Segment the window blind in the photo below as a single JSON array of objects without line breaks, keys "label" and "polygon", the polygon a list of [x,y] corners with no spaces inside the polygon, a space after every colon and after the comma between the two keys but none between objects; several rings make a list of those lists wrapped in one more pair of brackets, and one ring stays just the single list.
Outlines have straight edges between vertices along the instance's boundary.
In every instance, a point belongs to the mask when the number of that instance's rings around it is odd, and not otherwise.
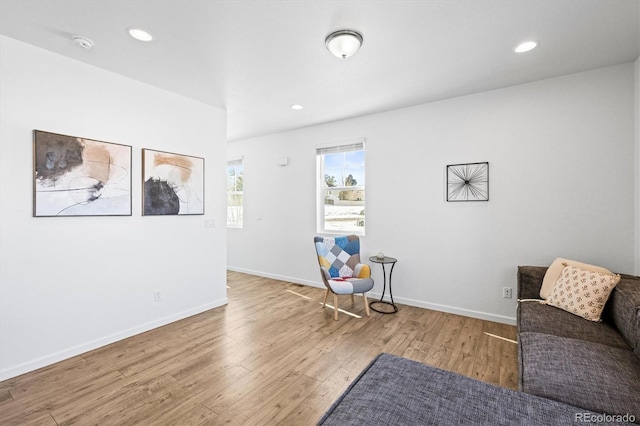
[{"label": "window blind", "polygon": [[343,145],[328,147],[316,148],[316,155],[322,155],[338,153],[355,151],[364,150],[364,142],[359,142]]},{"label": "window blind", "polygon": [[243,161],[243,159],[241,156],[240,158],[229,160],[227,162],[227,166],[233,166],[242,165]]}]

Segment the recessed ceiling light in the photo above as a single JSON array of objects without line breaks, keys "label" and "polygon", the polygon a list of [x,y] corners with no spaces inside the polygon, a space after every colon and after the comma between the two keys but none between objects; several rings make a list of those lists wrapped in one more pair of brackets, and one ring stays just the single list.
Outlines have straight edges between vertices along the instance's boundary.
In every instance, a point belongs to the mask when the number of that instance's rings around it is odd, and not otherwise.
[{"label": "recessed ceiling light", "polygon": [[517,53],[523,53],[531,50],[537,47],[539,43],[536,41],[531,41],[533,40],[529,41],[526,41],[519,44],[514,50]]},{"label": "recessed ceiling light", "polygon": [[153,35],[147,31],[139,28],[131,27],[127,29],[127,31],[130,36],[140,41],[148,42],[153,40]]},{"label": "recessed ceiling light", "polygon": [[291,105],[290,108],[294,110],[300,110],[304,108],[302,105],[298,104],[293,104],[295,105]]}]

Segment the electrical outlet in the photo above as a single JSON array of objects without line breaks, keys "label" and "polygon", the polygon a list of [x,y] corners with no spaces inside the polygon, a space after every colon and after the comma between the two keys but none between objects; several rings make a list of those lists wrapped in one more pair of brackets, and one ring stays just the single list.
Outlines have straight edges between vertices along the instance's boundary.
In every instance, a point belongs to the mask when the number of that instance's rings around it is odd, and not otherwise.
[{"label": "electrical outlet", "polygon": [[161,295],[161,291],[159,290],[155,290],[154,293],[154,302],[160,302],[162,299]]},{"label": "electrical outlet", "polygon": [[504,298],[511,299],[512,297],[512,288],[510,287],[503,287],[502,296]]}]

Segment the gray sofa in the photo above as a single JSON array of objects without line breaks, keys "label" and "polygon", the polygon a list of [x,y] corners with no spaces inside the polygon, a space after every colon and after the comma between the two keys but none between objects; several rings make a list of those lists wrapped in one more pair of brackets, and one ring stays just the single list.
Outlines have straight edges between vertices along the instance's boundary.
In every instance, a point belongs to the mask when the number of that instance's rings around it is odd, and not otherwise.
[{"label": "gray sofa", "polygon": [[[520,378],[520,392],[499,387],[397,356],[382,353],[356,378],[319,421],[319,425],[513,425],[573,425],[578,424],[617,425],[640,421],[640,278],[623,274],[605,307],[602,323],[591,322],[559,309],[532,301],[519,303],[517,314]],[[520,266],[517,272],[519,299],[538,299],[546,267]]]},{"label": "gray sofa", "polygon": [[592,322],[557,308],[526,299],[539,299],[540,290],[547,267],[519,266],[517,276],[518,298],[523,300],[518,303],[517,320],[519,355],[519,385],[521,391],[600,413],[633,415],[635,422],[640,422],[640,277],[621,275],[621,280],[614,289],[604,309],[601,322]]}]

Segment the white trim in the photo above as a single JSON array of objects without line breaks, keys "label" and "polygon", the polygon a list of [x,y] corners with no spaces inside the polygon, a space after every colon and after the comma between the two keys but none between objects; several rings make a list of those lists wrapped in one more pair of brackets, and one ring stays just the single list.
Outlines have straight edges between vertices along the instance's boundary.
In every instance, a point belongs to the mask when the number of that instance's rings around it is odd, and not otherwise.
[{"label": "white trim", "polygon": [[0,381],[8,379],[73,357],[139,334],[186,318],[227,304],[229,299],[225,298],[174,314],[125,330],[106,336],[48,355],[13,366],[0,371]]},{"label": "white trim", "polygon": [[[394,296],[394,302],[406,305],[469,317],[511,325],[516,325],[516,318],[479,311],[422,301]],[[325,289],[326,287],[321,282],[317,282],[279,275],[230,266],[226,266],[228,270],[294,283]],[[368,292],[367,294],[370,302],[381,297],[381,293],[373,292]],[[385,300],[390,300],[387,294]]]},{"label": "white trim", "polygon": [[350,235],[355,235],[361,237],[365,237],[366,235],[364,232],[355,230],[350,230],[348,231],[344,230],[340,231],[324,230],[319,231],[315,233],[317,234],[315,235],[322,236],[327,236],[332,237]]},{"label": "white trim", "polygon": [[[439,304],[423,301],[421,301],[399,297],[394,297],[394,302],[427,309],[455,314],[463,316],[512,325],[516,325],[516,318],[468,309]],[[377,293],[377,297],[381,297],[381,293]]]},{"label": "white trim", "polygon": [[227,158],[226,163],[227,161],[227,165],[230,165],[230,163],[235,164],[242,164],[244,157],[243,155],[238,155],[240,156],[235,156]]},{"label": "white trim", "polygon": [[[231,266],[227,266],[227,269],[231,271],[243,273],[262,277],[274,279],[287,282],[325,289],[325,285],[319,281],[302,280],[298,278],[290,277],[282,275],[274,274],[237,267]],[[320,274],[320,270],[318,268],[318,274]]]},{"label": "white trim", "polygon": [[360,142],[354,142],[352,143],[333,146],[323,147],[316,148],[316,155],[326,155],[331,154],[351,152],[358,151],[364,151],[364,141]]},{"label": "white trim", "polygon": [[344,146],[358,144],[363,144],[363,149],[366,142],[366,137],[355,138],[346,140],[330,142],[328,142],[316,145],[313,148],[316,153],[320,150],[328,148],[340,146]]}]

